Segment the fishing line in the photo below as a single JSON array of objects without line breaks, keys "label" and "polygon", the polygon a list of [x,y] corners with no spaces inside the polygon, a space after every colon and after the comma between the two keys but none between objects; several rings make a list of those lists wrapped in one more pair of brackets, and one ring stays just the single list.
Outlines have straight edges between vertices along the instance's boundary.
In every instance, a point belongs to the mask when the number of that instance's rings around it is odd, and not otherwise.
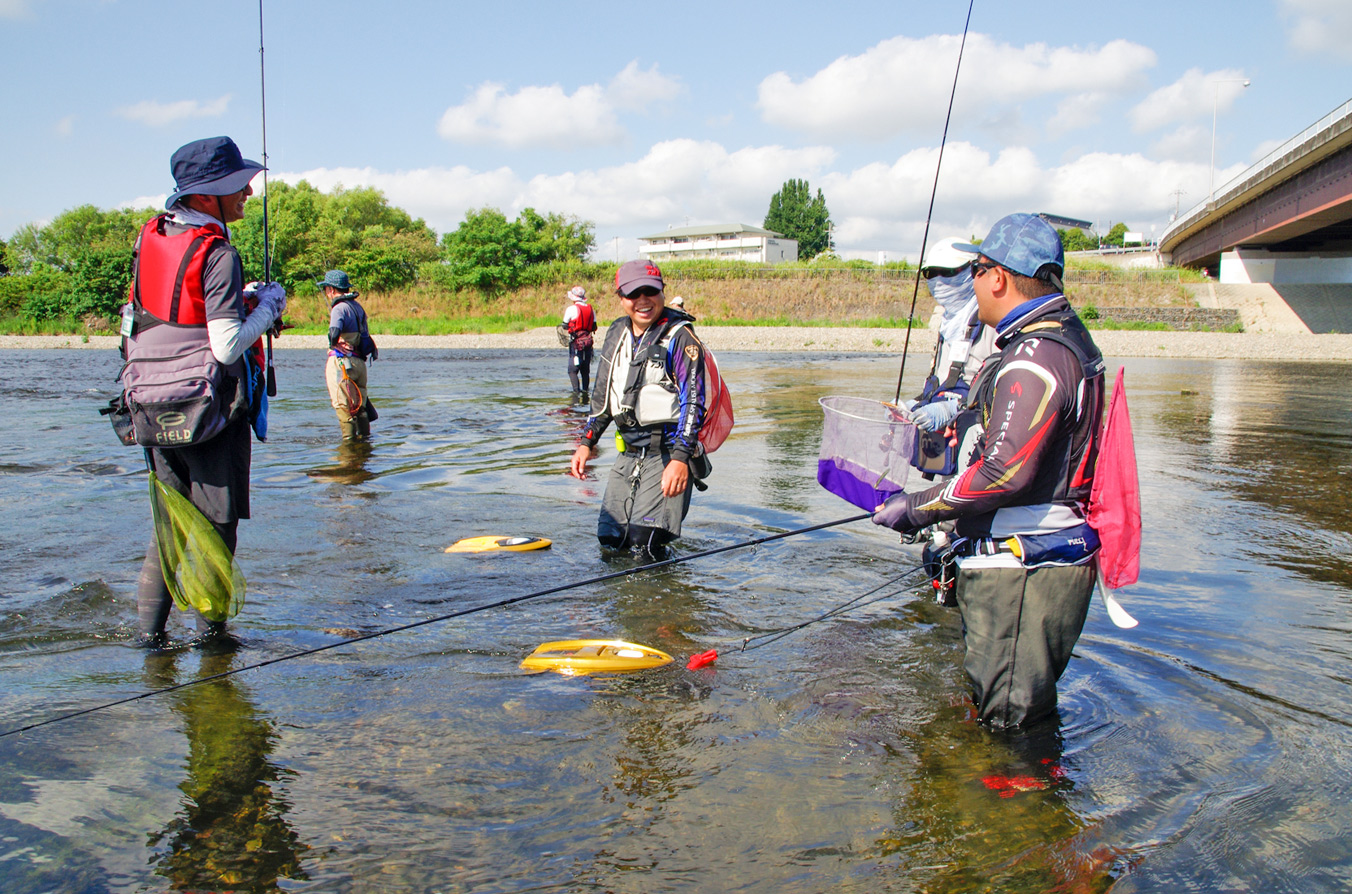
[{"label": "fishing line", "polygon": [[480,612],[503,607],[548,595],[592,585],[643,572],[680,564],[730,551],[872,518],[870,512],[829,522],[805,527],[659,561],[566,584],[386,629],[321,646],[292,653],[172,686],[147,692],[84,709],[0,733],[2,738],[66,720],[219,679],[360,642],[377,638]]},{"label": "fishing line", "polygon": [[[970,24],[974,0],[969,0],[969,8],[960,44],[960,48],[941,141],[929,206],[922,239],[920,265],[924,263],[924,253],[926,249],[944,151],[952,113],[962,58]],[[906,360],[915,309],[917,301],[921,267],[917,266],[912,299],[907,324],[896,392],[893,403],[899,403]]]},{"label": "fishing line", "polygon": [[[263,211],[263,229],[264,283],[271,283],[270,268],[269,214],[268,209],[268,160],[266,126],[266,99],[263,16],[263,0],[259,0],[260,99],[261,103],[262,135],[263,189],[262,203]],[[278,328],[275,322],[266,333],[266,392],[269,397],[277,396],[277,386],[275,370],[273,362],[273,334]]]},{"label": "fishing line", "polygon": [[[911,589],[928,575],[915,576],[917,572],[924,572],[925,568],[923,564],[908,569],[900,574],[818,616],[794,625],[777,630],[744,638],[741,644],[740,651],[744,652],[751,651],[774,642],[811,625],[837,616],[853,608],[864,607],[892,598],[902,592]],[[860,601],[903,580],[908,579],[907,583],[866,602]]]}]

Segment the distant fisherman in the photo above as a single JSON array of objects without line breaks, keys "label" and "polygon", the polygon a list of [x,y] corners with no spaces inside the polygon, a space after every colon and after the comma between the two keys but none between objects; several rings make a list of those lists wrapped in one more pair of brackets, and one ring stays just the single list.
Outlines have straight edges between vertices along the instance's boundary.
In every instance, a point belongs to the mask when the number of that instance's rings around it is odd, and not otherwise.
[{"label": "distant fisherman", "polygon": [[585,288],[576,285],[568,293],[572,303],[564,310],[562,321],[568,334],[569,348],[568,372],[575,400],[586,403],[589,399],[591,366],[593,357],[594,334],[598,327],[594,310],[588,303]]},{"label": "distant fisherman", "polygon": [[[187,497],[217,531],[232,555],[236,546],[238,521],[249,517],[250,423],[264,436],[265,419],[257,410],[263,387],[260,337],[280,319],[287,302],[282,285],[268,282],[257,290],[257,305],[250,311],[244,297],[242,264],[225,225],[243,219],[245,203],[252,192],[250,182],[263,165],[243,158],[234,141],[224,136],[187,143],[172,155],[171,168],[177,189],[166,201],[167,214],[149,220],[138,239],[133,266],[133,301],[135,326],[123,345],[129,359],[145,347],[158,347],[161,357],[168,348],[183,356],[205,341],[220,370],[220,403],[199,420],[202,432],[219,431],[206,437],[184,436],[185,446],[147,448],[149,465],[162,482]],[[138,583],[138,613],[143,645],[156,649],[167,644],[165,628],[172,602],[162,574],[158,542],[152,537]],[[229,643],[225,621],[209,622],[198,616],[199,641]]]},{"label": "distant fisherman", "polygon": [[571,473],[582,479],[593,449],[612,421],[616,424],[618,457],[608,479],[598,523],[598,541],[610,548],[639,548],[655,554],[668,542],[679,537],[695,482],[707,476],[710,466],[698,439],[706,410],[707,379],[703,344],[694,336],[687,313],[664,306],[664,282],[658,266],[642,260],[626,262],[616,273],[617,292],[624,314],[609,327],[602,348],[586,431],[571,460]]},{"label": "distant fisherman", "polygon": [[337,416],[344,441],[369,440],[371,419],[377,418],[367,391],[367,363],[378,358],[378,349],[370,334],[366,312],[357,300],[359,293],[352,289],[348,275],[343,270],[331,270],[317,283],[330,305],[329,346],[325,372],[327,387]]}]

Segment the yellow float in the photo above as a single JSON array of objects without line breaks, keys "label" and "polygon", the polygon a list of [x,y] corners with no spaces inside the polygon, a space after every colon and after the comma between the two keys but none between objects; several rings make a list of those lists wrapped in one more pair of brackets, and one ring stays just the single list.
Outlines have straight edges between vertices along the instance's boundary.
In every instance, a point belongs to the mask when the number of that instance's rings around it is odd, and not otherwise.
[{"label": "yellow float", "polygon": [[660,667],[672,662],[673,658],[665,652],[639,644],[613,640],[570,640],[544,643],[522,661],[520,667],[531,672],[553,671],[570,676],[597,673],[624,673]]}]

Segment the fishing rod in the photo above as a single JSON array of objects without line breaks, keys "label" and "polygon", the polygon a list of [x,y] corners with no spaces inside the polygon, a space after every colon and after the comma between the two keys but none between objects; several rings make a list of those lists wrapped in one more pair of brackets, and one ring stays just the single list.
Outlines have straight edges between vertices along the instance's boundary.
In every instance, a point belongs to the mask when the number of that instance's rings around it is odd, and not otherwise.
[{"label": "fishing rod", "polygon": [[770,535],[609,573],[573,583],[559,585],[534,592],[350,638],[338,642],[296,652],[160,689],[150,691],[1,732],[2,738],[158,695],[165,694],[210,681],[222,679],[241,673],[316,654],[337,648],[489,610],[508,606],[544,596],[588,586],[631,575],[684,563],[730,551],[872,518],[870,512],[859,515]]},{"label": "fishing rod", "polygon": [[[969,7],[962,37],[943,131],[925,226],[922,237],[920,264],[924,264],[924,253],[926,249],[944,151],[952,113],[960,69],[974,4],[974,0],[969,0]],[[918,265],[914,283],[912,299],[907,324],[894,404],[900,402],[902,382],[921,276],[920,272],[922,268]]]},{"label": "fishing rod", "polygon": [[[908,580],[915,577],[916,573],[925,571],[925,566],[921,564],[907,569],[900,574],[818,616],[791,626],[743,638],[740,651],[751,651],[774,642],[811,625],[840,615],[853,608],[867,606],[891,598],[899,593],[912,587],[925,577]],[[906,579],[907,583],[866,602],[860,602],[864,599]]]},{"label": "fishing rod", "polygon": [[[263,27],[263,0],[259,0],[259,23],[260,83],[262,130],[263,190],[262,202],[263,208],[263,227],[264,283],[271,282],[268,198],[268,160],[266,126],[266,95]],[[273,332],[279,332],[280,319],[266,332],[266,392],[269,397],[277,396],[277,386],[273,355]]]}]

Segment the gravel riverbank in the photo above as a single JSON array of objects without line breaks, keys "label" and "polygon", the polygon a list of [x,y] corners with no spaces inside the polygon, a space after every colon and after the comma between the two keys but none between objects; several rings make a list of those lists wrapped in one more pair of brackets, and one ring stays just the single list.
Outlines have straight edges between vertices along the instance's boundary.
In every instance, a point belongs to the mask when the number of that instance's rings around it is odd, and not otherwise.
[{"label": "gravel riverbank", "polygon": [[[1311,334],[1096,330],[1092,336],[1108,358],[1151,357],[1178,359],[1236,359],[1255,360],[1352,362],[1352,334]],[[700,336],[717,352],[752,351],[766,352],[895,353],[901,350],[908,334],[898,329],[799,327],[697,327]],[[420,336],[377,335],[382,350],[405,348],[532,349],[560,349],[553,328],[541,328],[513,334]],[[0,349],[80,348],[115,349],[119,340],[114,336],[0,336]],[[275,340],[275,349],[323,350],[324,337],[286,335]],[[919,328],[910,332],[909,352],[927,352],[933,349],[935,332]]]}]

